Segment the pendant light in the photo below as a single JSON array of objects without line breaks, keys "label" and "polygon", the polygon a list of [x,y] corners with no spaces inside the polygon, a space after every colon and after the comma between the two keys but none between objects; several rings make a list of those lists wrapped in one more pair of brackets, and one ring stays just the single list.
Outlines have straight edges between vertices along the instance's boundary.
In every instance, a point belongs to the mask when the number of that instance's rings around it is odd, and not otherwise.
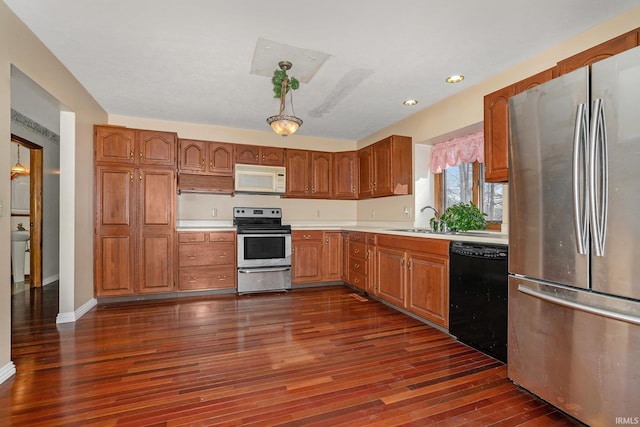
[{"label": "pendant light", "polygon": [[21,145],[17,144],[17,162],[11,169],[11,173],[23,173],[27,171],[25,167],[21,165],[20,160],[20,146]]},{"label": "pendant light", "polygon": [[[275,97],[280,97],[280,105],[279,114],[270,117],[266,119],[267,122],[276,133],[285,137],[296,132],[303,122],[300,118],[296,117],[293,108],[292,91],[299,87],[299,82],[294,78],[289,79],[286,71],[292,67],[291,62],[285,61],[280,61],[279,66],[280,70],[275,70],[272,80],[274,87]],[[290,92],[291,115],[284,114],[286,103],[286,93]]]}]

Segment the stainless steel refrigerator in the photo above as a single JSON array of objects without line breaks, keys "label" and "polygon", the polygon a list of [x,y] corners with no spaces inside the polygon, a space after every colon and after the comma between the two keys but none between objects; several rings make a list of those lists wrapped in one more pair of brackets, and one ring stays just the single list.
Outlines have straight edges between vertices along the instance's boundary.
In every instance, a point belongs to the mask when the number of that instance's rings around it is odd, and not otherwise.
[{"label": "stainless steel refrigerator", "polygon": [[640,48],[635,48],[560,77],[510,98],[510,152],[509,202],[510,206],[508,374],[513,381],[589,425],[639,424],[640,416]]}]

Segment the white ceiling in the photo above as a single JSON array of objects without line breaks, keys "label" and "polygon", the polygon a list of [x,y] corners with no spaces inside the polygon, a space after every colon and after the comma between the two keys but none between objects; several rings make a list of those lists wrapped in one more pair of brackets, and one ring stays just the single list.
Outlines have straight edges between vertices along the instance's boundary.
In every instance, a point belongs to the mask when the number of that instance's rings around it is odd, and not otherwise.
[{"label": "white ceiling", "polygon": [[[523,61],[640,4],[640,0],[459,0],[453,3],[421,0],[336,0],[284,2],[257,0],[90,0],[3,0],[65,65],[110,114],[265,130],[269,129],[264,119],[277,113],[279,103],[273,96],[270,78],[263,76],[265,66],[275,70],[280,59],[294,62],[288,75],[305,72],[326,55],[326,59],[294,93],[295,113],[305,121],[298,134],[350,140],[357,140]],[[454,85],[444,83],[446,75],[464,73],[464,82]],[[409,97],[420,100],[416,107],[404,107],[401,102]]]}]

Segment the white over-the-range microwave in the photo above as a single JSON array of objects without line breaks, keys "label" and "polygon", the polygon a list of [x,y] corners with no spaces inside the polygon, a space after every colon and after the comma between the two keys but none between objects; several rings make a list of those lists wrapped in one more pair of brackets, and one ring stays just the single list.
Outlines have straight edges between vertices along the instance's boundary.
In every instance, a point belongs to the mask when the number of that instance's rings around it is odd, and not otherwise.
[{"label": "white over-the-range microwave", "polygon": [[278,166],[248,165],[249,164],[235,164],[235,180],[234,189],[236,193],[271,194],[284,194],[286,185],[286,168]]}]

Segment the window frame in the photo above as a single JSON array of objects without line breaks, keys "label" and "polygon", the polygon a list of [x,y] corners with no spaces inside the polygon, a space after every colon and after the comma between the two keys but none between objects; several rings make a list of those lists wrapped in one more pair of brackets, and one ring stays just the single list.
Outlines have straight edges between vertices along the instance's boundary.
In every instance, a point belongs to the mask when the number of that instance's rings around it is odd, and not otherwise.
[{"label": "window frame", "polygon": [[[442,173],[434,174],[434,207],[440,212],[444,212],[444,172]],[[479,162],[475,161],[472,165],[473,184],[472,185],[472,197],[474,205],[480,209],[480,189],[481,181],[480,179],[481,167]],[[502,222],[492,221],[487,221],[487,229],[494,230],[501,230]]]}]

